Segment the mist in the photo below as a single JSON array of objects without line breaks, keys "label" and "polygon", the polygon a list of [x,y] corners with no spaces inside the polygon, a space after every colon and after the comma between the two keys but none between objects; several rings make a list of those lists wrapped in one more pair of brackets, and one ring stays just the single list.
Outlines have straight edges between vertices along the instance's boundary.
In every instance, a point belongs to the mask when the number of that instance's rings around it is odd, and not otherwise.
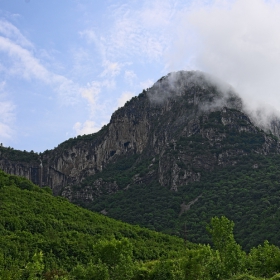
[{"label": "mist", "polygon": [[172,72],[158,80],[153,87],[147,90],[147,96],[152,104],[162,105],[172,99],[175,100],[180,100],[179,96],[185,96],[189,97],[188,102],[194,104],[198,110],[202,113],[219,110],[225,107],[233,108],[239,110],[243,110],[243,103],[240,97],[229,84],[226,83],[207,73],[199,71],[179,71],[177,72]]},{"label": "mist", "polygon": [[230,84],[241,97],[244,102],[244,111],[249,112],[253,120],[263,125],[269,123],[276,116],[280,116],[280,31],[280,1],[248,0],[238,0],[236,1],[197,1],[186,9],[181,11],[176,17],[176,29],[171,31],[175,34],[172,47],[165,54],[167,72],[181,69],[190,70],[199,70],[210,74],[225,82]]}]

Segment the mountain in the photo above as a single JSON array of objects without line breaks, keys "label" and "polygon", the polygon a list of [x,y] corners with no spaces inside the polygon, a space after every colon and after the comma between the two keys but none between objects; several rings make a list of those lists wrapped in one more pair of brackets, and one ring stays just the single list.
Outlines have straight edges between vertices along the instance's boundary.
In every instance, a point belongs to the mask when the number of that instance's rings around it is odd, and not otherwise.
[{"label": "mountain", "polygon": [[[102,171],[106,165],[122,155],[139,154],[145,153],[147,149],[155,149],[155,155],[161,154],[162,147],[176,139],[175,133],[188,123],[185,135],[194,134],[198,115],[205,111],[209,111],[211,106],[229,105],[229,107],[240,109],[241,105],[241,100],[229,92],[227,97],[216,89],[213,84],[209,84],[202,74],[191,72],[181,72],[168,75],[157,82],[153,87],[134,98],[122,108],[118,110],[112,115],[110,123],[97,133],[92,135],[79,136],[64,142],[55,149],[50,151],[45,151],[42,155],[38,156],[23,152],[14,157],[10,152],[6,157],[4,148],[2,150],[0,167],[9,173],[28,177],[38,184],[51,186],[55,194],[60,194],[64,187],[79,183],[85,178]],[[162,173],[161,178],[162,184],[167,180]]]},{"label": "mountain", "polygon": [[104,126],[98,133],[81,136],[67,140],[54,149],[40,154],[17,151],[10,148],[0,147],[0,169],[12,174],[24,176],[40,186],[50,186],[54,194],[64,196],[69,200],[90,209],[121,220],[178,235],[186,225],[188,232],[188,239],[197,242],[210,242],[204,227],[214,215],[226,215],[236,223],[236,239],[247,249],[260,243],[265,239],[279,245],[278,234],[280,223],[279,205],[280,201],[279,184],[280,179],[279,134],[279,120],[273,119],[269,129],[258,126],[256,120],[249,117],[246,113],[241,99],[231,87],[203,73],[181,71],[164,76],[150,88],[133,98],[113,114],[108,125]]}]

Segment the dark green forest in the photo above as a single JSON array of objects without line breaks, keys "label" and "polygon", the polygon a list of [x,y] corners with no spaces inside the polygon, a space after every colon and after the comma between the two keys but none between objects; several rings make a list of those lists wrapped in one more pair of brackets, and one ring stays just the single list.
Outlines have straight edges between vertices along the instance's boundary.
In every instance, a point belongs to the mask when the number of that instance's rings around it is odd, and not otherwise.
[{"label": "dark green forest", "polygon": [[[280,245],[279,235],[280,225],[280,159],[278,155],[265,156],[252,154],[248,156],[244,156],[240,162],[235,166],[202,173],[201,182],[194,182],[178,188],[178,192],[173,192],[161,186],[156,182],[150,185],[142,184],[131,185],[129,189],[121,191],[113,195],[103,196],[93,204],[83,205],[95,211],[106,209],[111,217],[168,233],[178,235],[186,222],[188,232],[188,239],[193,242],[208,243],[210,240],[205,227],[214,215],[225,215],[236,222],[235,235],[237,240],[247,250],[267,239],[278,246]],[[180,216],[181,206],[183,202],[187,204],[199,196],[194,206]],[[124,176],[132,170],[128,170],[112,177],[119,183],[122,179],[126,184],[131,176]],[[102,175],[105,181],[108,175],[112,173],[109,168]],[[83,184],[89,184],[90,177]],[[136,172],[142,169],[141,165]]]},{"label": "dark green forest", "polygon": [[280,251],[278,247],[267,241],[245,252],[235,240],[233,232],[234,222],[223,216],[212,218],[206,227],[211,245],[186,242],[183,239],[131,225],[89,211],[69,203],[66,199],[59,197],[53,197],[49,188],[40,188],[26,179],[6,174],[0,171],[0,205],[1,209],[0,226],[0,279],[6,280],[13,279],[69,279],[138,279],[157,280],[172,279],[176,280],[185,279],[280,279]]}]

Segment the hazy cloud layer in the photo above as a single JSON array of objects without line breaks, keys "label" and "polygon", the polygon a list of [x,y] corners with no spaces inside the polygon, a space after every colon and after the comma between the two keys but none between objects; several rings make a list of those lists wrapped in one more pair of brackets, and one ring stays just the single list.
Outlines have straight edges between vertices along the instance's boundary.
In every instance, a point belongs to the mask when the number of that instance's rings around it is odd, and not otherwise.
[{"label": "hazy cloud layer", "polygon": [[192,5],[189,9],[182,11],[178,18],[179,28],[176,29],[176,39],[170,50],[166,55],[166,60],[168,65],[168,69],[173,70],[178,68],[193,69],[197,69],[208,72],[229,83],[236,89],[245,100],[246,103],[252,110],[261,105],[269,104],[280,110],[280,81],[279,77],[280,69],[280,5],[279,1],[251,0],[238,0],[236,1],[210,1],[207,6],[204,3]]}]

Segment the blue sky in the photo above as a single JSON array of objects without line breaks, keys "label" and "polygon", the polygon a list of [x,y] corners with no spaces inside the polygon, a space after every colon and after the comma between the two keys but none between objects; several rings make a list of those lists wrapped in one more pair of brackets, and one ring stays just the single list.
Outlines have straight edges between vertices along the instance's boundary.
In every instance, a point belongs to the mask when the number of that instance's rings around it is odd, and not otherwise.
[{"label": "blue sky", "polygon": [[138,94],[168,72],[182,70],[198,70],[205,71],[233,85],[245,100],[252,111],[265,104],[267,112],[280,110],[280,32],[280,1],[251,0],[223,1],[189,1],[183,0],[139,1],[47,0],[0,0],[0,143],[17,149],[40,152],[53,148],[70,137],[98,131],[103,125],[109,122],[111,114],[133,96]]}]

